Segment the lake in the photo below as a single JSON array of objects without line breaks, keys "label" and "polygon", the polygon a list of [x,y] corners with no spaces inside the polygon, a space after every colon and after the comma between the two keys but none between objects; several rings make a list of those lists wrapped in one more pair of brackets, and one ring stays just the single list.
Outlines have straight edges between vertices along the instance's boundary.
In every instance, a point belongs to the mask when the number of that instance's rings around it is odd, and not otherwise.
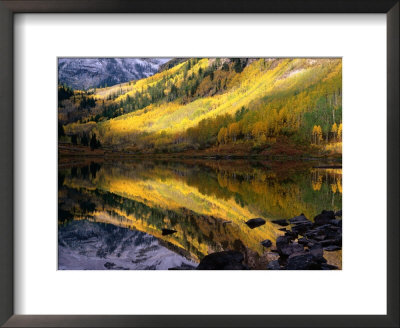
[{"label": "lake", "polygon": [[[194,269],[205,255],[225,250],[239,250],[244,256],[244,263],[251,269],[265,269],[268,262],[267,249],[259,243],[267,238],[274,243],[283,233],[280,226],[270,222],[276,219],[289,219],[302,213],[311,220],[324,209],[336,211],[342,208],[342,169],[316,161],[280,161],[216,160],[176,159],[160,160],[139,159],[119,161],[111,160],[79,159],[80,158],[60,158],[58,179],[58,265],[60,270],[145,270]],[[341,266],[341,251],[326,253],[328,262]],[[252,230],[244,222],[253,218],[264,218],[267,223]]]}]

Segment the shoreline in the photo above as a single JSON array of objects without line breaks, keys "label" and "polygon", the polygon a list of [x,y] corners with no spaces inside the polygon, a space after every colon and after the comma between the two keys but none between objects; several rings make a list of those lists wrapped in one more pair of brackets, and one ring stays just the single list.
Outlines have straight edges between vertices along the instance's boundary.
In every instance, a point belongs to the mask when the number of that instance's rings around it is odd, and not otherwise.
[{"label": "shoreline", "polygon": [[92,151],[89,148],[80,146],[70,146],[58,145],[58,158],[70,158],[117,159],[150,159],[193,159],[216,160],[260,160],[305,161],[324,161],[341,162],[342,158],[341,154],[330,155],[314,154],[309,154],[307,153],[295,155],[283,154],[253,154],[255,153],[242,154],[207,153],[206,151],[174,153],[140,153],[126,152],[104,149],[96,149]]},{"label": "shoreline", "polygon": [[[310,221],[303,213],[288,220],[284,219],[272,220],[271,222],[276,225],[281,226],[280,231],[285,233],[278,237],[274,243],[268,239],[259,242],[264,246],[268,261],[265,270],[341,270],[341,261],[335,265],[329,263],[329,254],[342,250],[342,209],[336,212],[324,210]],[[245,256],[240,251],[232,250],[227,250],[220,252],[215,252],[208,255],[203,258],[196,269],[199,270],[247,270],[251,269],[244,263]],[[248,220],[246,223],[252,230],[263,225],[267,222],[261,218]]]}]

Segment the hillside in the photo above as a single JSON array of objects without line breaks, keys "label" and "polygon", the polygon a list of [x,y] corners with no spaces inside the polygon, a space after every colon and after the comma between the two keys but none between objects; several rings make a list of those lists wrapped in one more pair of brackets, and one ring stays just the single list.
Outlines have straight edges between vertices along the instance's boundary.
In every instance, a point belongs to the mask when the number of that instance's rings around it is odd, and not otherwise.
[{"label": "hillside", "polygon": [[87,92],[59,87],[59,128],[60,142],[70,142],[85,145],[87,140],[95,134],[102,147],[121,151],[137,153],[175,153],[201,151],[216,154],[221,153],[260,154],[286,151],[290,153],[302,152],[341,153],[342,121],[342,59],[287,59],[203,58],[186,60],[149,77]]}]

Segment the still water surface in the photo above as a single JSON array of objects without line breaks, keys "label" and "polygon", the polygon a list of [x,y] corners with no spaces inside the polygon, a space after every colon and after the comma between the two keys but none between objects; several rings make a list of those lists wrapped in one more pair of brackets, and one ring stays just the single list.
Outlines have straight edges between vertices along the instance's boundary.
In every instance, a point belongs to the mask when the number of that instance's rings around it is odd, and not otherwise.
[{"label": "still water surface", "polygon": [[[58,237],[59,269],[115,269],[193,269],[205,255],[224,250],[236,250],[245,254],[245,262],[251,269],[266,269],[266,250],[259,242],[269,238],[274,243],[277,237],[284,233],[271,220],[291,217],[304,213],[310,220],[324,209],[335,211],[341,209],[342,195],[342,170],[335,168],[316,168],[322,163],[314,162],[267,162],[236,160],[202,160],[170,161],[136,160],[120,162],[79,161],[75,158],[59,163],[58,212]],[[251,230],[244,222],[257,216],[267,220],[267,224]],[[177,230],[172,235],[162,235],[162,229]],[[341,256],[341,252],[329,255],[337,262]]]}]

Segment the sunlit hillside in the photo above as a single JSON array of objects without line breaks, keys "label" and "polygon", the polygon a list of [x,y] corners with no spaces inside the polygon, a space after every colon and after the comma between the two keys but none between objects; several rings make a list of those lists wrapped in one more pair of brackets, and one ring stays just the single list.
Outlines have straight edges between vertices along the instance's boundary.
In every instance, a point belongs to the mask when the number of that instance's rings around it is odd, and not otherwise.
[{"label": "sunlit hillside", "polygon": [[212,148],[216,151],[241,147],[251,152],[259,152],[281,142],[302,145],[309,148],[327,152],[341,152],[342,124],[341,86],[342,72],[341,59],[226,59],[205,58],[201,59],[189,59],[148,78],[86,92],[71,90],[67,87],[59,87],[59,100],[61,89],[62,98],[59,102],[59,132],[62,142],[86,145],[94,133],[103,148],[144,152],[178,152]]}]

